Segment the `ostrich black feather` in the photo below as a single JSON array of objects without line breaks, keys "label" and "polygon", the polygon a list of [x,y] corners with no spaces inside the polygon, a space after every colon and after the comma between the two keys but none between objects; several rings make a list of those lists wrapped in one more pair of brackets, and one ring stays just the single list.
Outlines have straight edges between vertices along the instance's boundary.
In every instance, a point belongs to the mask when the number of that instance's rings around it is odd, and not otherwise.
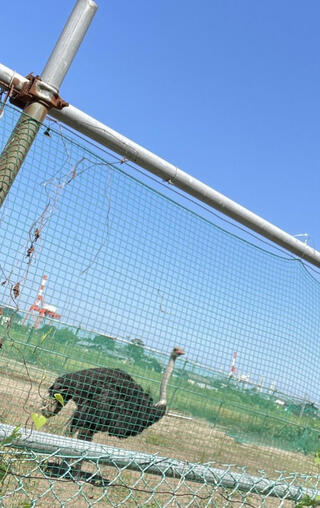
[{"label": "ostrich black feather", "polygon": [[68,373],[58,377],[49,389],[49,398],[42,409],[42,413],[47,417],[54,416],[63,408],[62,404],[55,398],[55,394],[61,394],[64,404],[72,399],[77,406],[68,424],[68,434],[72,435],[79,431],[78,437],[87,440],[92,440],[93,435],[97,432],[106,432],[110,435],[120,438],[126,438],[130,436],[135,436],[164,416],[166,409],[166,386],[172,371],[175,359],[185,353],[179,348],[173,348],[168,366],[163,376],[160,392],[160,401],[155,404],[151,396],[128,374],[120,369],[100,368],[85,369],[72,373]]}]

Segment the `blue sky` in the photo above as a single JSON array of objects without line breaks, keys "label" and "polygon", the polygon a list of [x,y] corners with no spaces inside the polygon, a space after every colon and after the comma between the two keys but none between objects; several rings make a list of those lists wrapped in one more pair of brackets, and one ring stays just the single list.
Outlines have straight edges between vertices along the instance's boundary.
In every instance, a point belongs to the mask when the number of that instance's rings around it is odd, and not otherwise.
[{"label": "blue sky", "polygon": [[[320,34],[318,28],[320,4],[314,0],[306,2],[291,0],[260,2],[253,0],[202,0],[198,2],[166,0],[159,2],[125,0],[114,2],[102,1],[85,40],[61,88],[61,95],[71,103],[175,164],[229,197],[292,234],[309,233],[313,247],[320,249],[320,235],[318,226],[320,158],[318,146],[320,109],[319,104],[319,58]],[[24,74],[29,72],[40,73],[73,5],[73,0],[63,0],[53,9],[50,3],[35,0],[26,6],[19,0],[13,3],[5,2],[1,7],[2,27],[0,37],[2,62]]]},{"label": "blue sky", "polygon": [[[318,51],[320,39],[318,24],[320,9],[318,2],[211,1],[191,2],[101,2],[88,34],[61,88],[63,98],[290,233],[309,233],[311,245],[320,249],[318,226],[319,157],[318,153],[319,79]],[[167,206],[163,199],[106,167],[100,166],[95,175],[88,171],[63,193],[57,211],[52,217],[25,291],[25,305],[33,296],[43,272],[49,272],[47,292],[50,303],[56,303],[66,319],[119,336],[142,337],[148,345],[168,351],[174,341],[185,347],[191,358],[218,369],[227,370],[234,350],[239,352],[239,368],[256,378],[265,375],[270,383],[275,375],[282,389],[315,398],[319,390],[312,380],[319,377],[316,352],[319,329],[319,287],[298,263],[267,255],[222,233],[214,227],[173,205]],[[1,6],[3,23],[0,38],[2,53],[1,62],[23,74],[40,73],[73,5],[71,1],[63,1],[54,9],[46,3],[35,0],[29,5],[19,1]],[[25,214],[15,217],[15,201],[24,191],[21,179],[10,199],[11,220],[22,227],[19,239],[12,236],[11,225],[6,222],[5,258],[1,261],[21,275],[25,234],[36,216],[38,207],[33,192],[25,196]],[[42,135],[28,160],[31,182],[36,182],[39,171],[46,167],[44,178],[70,171],[63,143],[55,145]],[[97,244],[104,247],[94,269],[77,278],[95,255]],[[69,146],[72,162],[79,161],[81,151]],[[101,211],[96,222],[89,200]],[[69,239],[70,245],[58,242],[58,235]],[[106,198],[111,201],[109,218]],[[13,253],[19,252],[19,263]]]}]

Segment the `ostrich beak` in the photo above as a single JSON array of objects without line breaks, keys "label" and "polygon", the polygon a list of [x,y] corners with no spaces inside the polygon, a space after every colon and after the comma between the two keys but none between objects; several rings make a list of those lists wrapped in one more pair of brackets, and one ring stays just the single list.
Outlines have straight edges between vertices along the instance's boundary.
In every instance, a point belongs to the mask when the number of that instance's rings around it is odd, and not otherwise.
[{"label": "ostrich beak", "polygon": [[55,415],[57,412],[58,403],[57,400],[48,397],[43,399],[43,403],[41,409],[41,414],[47,418],[51,418],[50,417]]},{"label": "ostrich beak", "polygon": [[178,347],[174,348],[174,350],[175,354],[181,356],[179,355],[184,355],[185,353],[183,349]]}]

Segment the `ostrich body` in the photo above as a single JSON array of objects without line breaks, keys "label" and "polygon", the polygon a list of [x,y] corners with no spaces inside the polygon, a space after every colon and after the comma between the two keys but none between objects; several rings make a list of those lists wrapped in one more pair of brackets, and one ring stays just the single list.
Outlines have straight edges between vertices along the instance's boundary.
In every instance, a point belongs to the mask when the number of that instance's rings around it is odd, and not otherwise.
[{"label": "ostrich body", "polygon": [[142,389],[129,374],[119,369],[101,368],[84,369],[73,373],[67,373],[57,378],[49,389],[49,397],[42,409],[42,414],[47,417],[55,416],[63,407],[53,396],[58,393],[63,397],[64,404],[73,399],[77,407],[68,423],[67,434],[72,437],[78,430],[78,438],[91,441],[95,432],[106,432],[111,436],[115,436],[119,438],[125,438],[138,435],[145,429],[161,419],[165,415],[167,401],[166,396],[168,382],[173,370],[175,361],[184,351],[180,348],[174,348],[170,356],[169,362],[162,379],[160,389],[160,397],[158,402],[154,404],[152,397]]}]

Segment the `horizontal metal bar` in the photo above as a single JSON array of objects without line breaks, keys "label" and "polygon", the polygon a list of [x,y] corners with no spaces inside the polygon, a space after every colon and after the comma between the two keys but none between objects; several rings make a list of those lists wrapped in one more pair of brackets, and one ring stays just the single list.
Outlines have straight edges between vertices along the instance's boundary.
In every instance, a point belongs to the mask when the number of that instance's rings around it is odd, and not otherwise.
[{"label": "horizontal metal bar", "polygon": [[10,89],[12,85],[16,91],[21,91],[24,84],[28,82],[28,79],[27,79],[23,76],[17,73],[11,69],[0,63],[0,86],[4,89]]},{"label": "horizontal metal bar", "polygon": [[[247,493],[290,500],[298,501],[308,495],[311,499],[320,494],[316,489],[308,488],[292,484],[294,480],[290,477],[287,482],[283,480],[271,480],[261,477],[255,477],[246,473],[237,473],[219,468],[215,468],[210,465],[187,462],[155,455],[122,449],[96,443],[83,441],[68,437],[20,428],[19,431],[20,437],[14,440],[10,446],[26,450],[30,449],[34,453],[45,454],[65,457],[82,458],[86,460],[97,460],[101,464],[161,476],[175,478],[181,478],[186,481],[209,484],[220,488],[233,489]],[[11,435],[16,427],[0,423],[0,442]]]},{"label": "horizontal metal bar", "polygon": [[[213,208],[223,213],[297,256],[320,268],[320,252],[312,248],[286,232],[240,205],[158,156],[71,105],[61,111],[51,109],[50,115],[74,129],[149,171],[155,175],[198,199]],[[13,83],[18,89],[25,78],[4,66],[0,64],[0,84],[7,88]]]},{"label": "horizontal metal bar", "polygon": [[69,126],[126,158],[180,189],[235,220],[291,252],[320,268],[320,253],[304,243],[213,189],[170,163],[103,124],[71,105],[61,111],[51,110],[50,115]]}]

